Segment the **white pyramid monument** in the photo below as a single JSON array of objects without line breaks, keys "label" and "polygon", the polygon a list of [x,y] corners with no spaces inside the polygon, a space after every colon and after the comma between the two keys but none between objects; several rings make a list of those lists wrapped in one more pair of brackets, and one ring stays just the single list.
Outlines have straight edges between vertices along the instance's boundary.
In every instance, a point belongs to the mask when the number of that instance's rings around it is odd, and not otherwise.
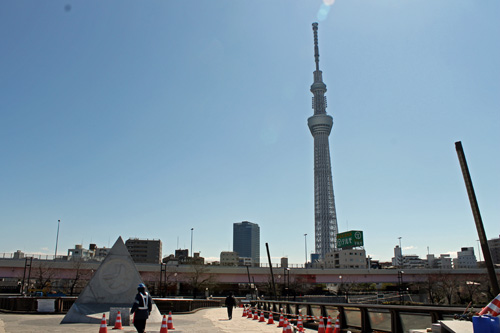
[{"label": "white pyramid monument", "polygon": [[[100,323],[103,313],[106,313],[106,318],[109,318],[110,309],[115,307],[120,308],[131,308],[135,299],[137,292],[137,286],[143,282],[139,273],[121,237],[119,237],[109,252],[105,259],[101,264],[88,284],[77,299],[61,322],[61,324],[68,323]],[[153,308],[148,322],[162,322],[162,317],[156,305],[153,302]]]}]

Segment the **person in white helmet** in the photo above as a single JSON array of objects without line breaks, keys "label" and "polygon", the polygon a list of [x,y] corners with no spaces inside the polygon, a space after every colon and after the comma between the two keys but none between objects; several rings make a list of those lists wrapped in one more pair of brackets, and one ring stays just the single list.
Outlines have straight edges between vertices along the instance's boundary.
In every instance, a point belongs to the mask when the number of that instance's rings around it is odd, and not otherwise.
[{"label": "person in white helmet", "polygon": [[146,287],[142,282],[138,287],[138,292],[135,298],[135,300],[130,313],[135,314],[134,321],[134,325],[138,333],[145,333],[146,322],[152,310],[152,299],[150,295],[146,291]]}]

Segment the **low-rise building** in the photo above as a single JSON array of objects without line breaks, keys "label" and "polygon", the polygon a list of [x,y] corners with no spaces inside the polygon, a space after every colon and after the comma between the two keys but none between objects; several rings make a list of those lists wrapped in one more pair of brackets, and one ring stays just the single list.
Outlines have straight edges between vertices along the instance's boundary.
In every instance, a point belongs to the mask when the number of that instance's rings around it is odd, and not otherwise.
[{"label": "low-rise building", "polygon": [[93,258],[94,256],[94,251],[87,249],[83,248],[83,245],[79,244],[78,244],[72,249],[68,249],[68,259],[73,260],[89,260]]},{"label": "low-rise building", "polygon": [[435,267],[433,268],[444,269],[452,269],[452,259],[450,256],[450,254],[441,254],[439,258],[435,259]]},{"label": "low-rise building", "polygon": [[220,265],[225,266],[238,266],[239,260],[239,256],[237,252],[231,251],[222,251],[220,254]]},{"label": "low-rise building", "polygon": [[403,258],[403,268],[408,269],[413,269],[424,268],[426,264],[426,261],[422,259],[417,255],[411,254],[413,255],[404,255]]},{"label": "low-rise building", "polygon": [[252,266],[253,262],[253,261],[251,257],[239,257],[239,261],[238,265],[241,266]]},{"label": "low-rise building", "polygon": [[84,248],[82,244],[78,244],[72,249],[68,249],[68,253],[67,260],[95,260],[102,261],[107,255],[110,249],[105,247],[99,249],[96,244],[90,244],[88,249]]},{"label": "low-rise building", "polygon": [[477,268],[477,260],[474,253],[474,248],[472,247],[464,247],[460,249],[462,250],[458,252],[457,253],[457,258],[453,259],[454,268],[459,269],[466,269]]},{"label": "low-rise building", "polygon": [[349,269],[347,268],[356,269],[366,269],[367,267],[366,251],[363,249],[345,249],[343,250],[330,252],[326,254],[324,261],[324,268],[336,268]]},{"label": "low-rise building", "polygon": [[139,263],[155,263],[160,264],[162,257],[162,245],[161,240],[154,240],[134,238],[129,238],[125,243],[126,246],[134,262]]}]

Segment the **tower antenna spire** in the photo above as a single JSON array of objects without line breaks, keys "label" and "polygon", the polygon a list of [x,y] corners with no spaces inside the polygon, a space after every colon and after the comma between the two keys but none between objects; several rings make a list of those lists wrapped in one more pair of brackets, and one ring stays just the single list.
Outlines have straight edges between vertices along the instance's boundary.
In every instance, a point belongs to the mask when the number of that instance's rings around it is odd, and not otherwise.
[{"label": "tower antenna spire", "polygon": [[313,28],[314,36],[314,51],[315,53],[314,58],[315,56],[316,71],[319,71],[319,55],[318,36],[318,23],[316,22],[312,24]]},{"label": "tower antenna spire", "polygon": [[326,98],[325,94],[327,90],[326,86],[322,79],[322,73],[319,69],[318,25],[316,21],[312,24],[314,35],[314,52],[316,69],[313,74],[314,80],[310,90],[313,95],[312,104],[314,111],[314,115],[308,119],[308,125],[311,133],[314,139],[314,165],[315,209],[315,251],[319,256],[319,258],[324,260],[327,254],[336,249],[336,242],[338,229],[333,188],[329,143],[328,139],[333,125],[333,118],[326,113]]}]

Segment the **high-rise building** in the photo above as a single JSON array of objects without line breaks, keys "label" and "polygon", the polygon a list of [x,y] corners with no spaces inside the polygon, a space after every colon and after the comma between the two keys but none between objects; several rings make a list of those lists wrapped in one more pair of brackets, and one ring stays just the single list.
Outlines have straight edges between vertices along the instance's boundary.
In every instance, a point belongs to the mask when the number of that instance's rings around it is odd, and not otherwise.
[{"label": "high-rise building", "polygon": [[498,265],[499,263],[500,265],[500,234],[498,238],[494,238],[487,241],[488,243],[489,248],[493,263]]},{"label": "high-rise building", "polygon": [[253,266],[260,266],[260,229],[258,224],[245,221],[242,222],[233,224],[233,251],[238,253],[240,258],[251,258]]},{"label": "high-rise building", "polygon": [[125,243],[126,246],[134,262],[139,263],[161,263],[162,255],[162,245],[161,240],[154,240],[133,238],[129,238]]},{"label": "high-rise building", "polygon": [[321,259],[326,258],[326,254],[332,251],[336,248],[336,241],[338,230],[334,197],[330,156],[329,141],[329,137],[333,124],[333,118],[326,113],[327,102],[325,94],[327,90],[325,84],[322,79],[322,73],[319,69],[318,25],[318,23],[313,22],[314,44],[314,52],[316,68],[314,72],[314,81],[310,89],[313,95],[312,106],[314,110],[314,115],[308,119],[308,126],[314,139],[314,185],[315,207],[315,250]]}]

